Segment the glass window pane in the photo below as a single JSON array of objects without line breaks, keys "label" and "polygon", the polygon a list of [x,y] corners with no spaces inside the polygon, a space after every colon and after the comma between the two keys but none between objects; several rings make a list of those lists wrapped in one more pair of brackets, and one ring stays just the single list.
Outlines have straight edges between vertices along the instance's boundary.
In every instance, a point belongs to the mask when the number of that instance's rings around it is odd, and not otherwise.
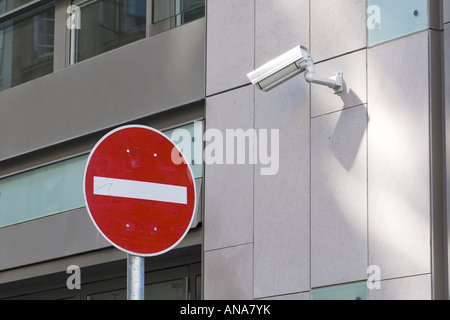
[{"label": "glass window pane", "polygon": [[184,24],[198,19],[204,16],[205,16],[205,1],[203,0],[183,0],[182,5],[182,24]]},{"label": "glass window pane", "polygon": [[153,5],[153,23],[155,24],[170,19],[174,19],[174,26],[179,26],[186,23],[193,21],[202,17],[205,15],[205,0],[154,0]]},{"label": "glass window pane", "polygon": [[366,282],[357,282],[351,283],[337,285],[318,288],[311,289],[311,300],[368,300],[368,288]]},{"label": "glass window pane", "polygon": [[0,180],[0,227],[6,226],[46,216],[79,208],[84,206],[84,199],[82,189],[82,184],[84,169],[88,155],[84,155],[35,169],[5,178]]},{"label": "glass window pane", "polygon": [[368,45],[372,46],[410,34],[427,29],[429,26],[428,0],[367,0],[367,18],[368,40]]},{"label": "glass window pane", "polygon": [[54,31],[54,2],[47,5],[31,11],[0,24],[0,90],[7,89],[50,73],[53,71]]},{"label": "glass window pane", "polygon": [[140,39],[144,38],[146,34],[146,0],[77,0],[72,3],[80,8],[81,28],[72,30],[71,39],[71,63],[75,63],[100,54],[122,46]]},{"label": "glass window pane", "polygon": [[7,12],[26,4],[32,1],[33,0],[0,0],[0,14]]}]

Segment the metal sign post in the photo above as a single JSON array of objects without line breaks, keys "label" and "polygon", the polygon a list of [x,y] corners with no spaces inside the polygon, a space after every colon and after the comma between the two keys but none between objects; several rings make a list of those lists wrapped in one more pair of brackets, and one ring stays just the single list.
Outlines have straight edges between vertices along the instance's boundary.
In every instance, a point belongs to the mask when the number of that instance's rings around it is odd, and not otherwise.
[{"label": "metal sign post", "polygon": [[145,289],[145,264],[144,257],[128,254],[127,255],[127,300],[144,300],[145,298],[144,287]]}]

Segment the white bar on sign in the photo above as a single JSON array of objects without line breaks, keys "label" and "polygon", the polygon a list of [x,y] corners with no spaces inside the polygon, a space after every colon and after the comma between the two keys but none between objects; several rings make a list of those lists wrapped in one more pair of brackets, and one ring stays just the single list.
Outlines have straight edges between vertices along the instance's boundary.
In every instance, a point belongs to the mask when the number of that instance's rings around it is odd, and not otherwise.
[{"label": "white bar on sign", "polygon": [[98,195],[117,197],[121,197],[137,199],[157,201],[181,204],[187,204],[187,187],[139,181],[118,179],[94,176],[94,187],[93,194]]}]

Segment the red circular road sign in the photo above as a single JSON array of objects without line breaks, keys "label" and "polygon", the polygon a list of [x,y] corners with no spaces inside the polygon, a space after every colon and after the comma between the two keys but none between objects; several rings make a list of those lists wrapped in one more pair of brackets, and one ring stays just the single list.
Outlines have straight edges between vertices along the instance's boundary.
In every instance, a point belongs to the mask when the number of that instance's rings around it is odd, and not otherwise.
[{"label": "red circular road sign", "polygon": [[88,158],[85,170],[83,188],[87,210],[98,231],[112,244],[123,251],[137,256],[153,256],[167,252],[177,245],[187,233],[194,216],[196,205],[195,201],[196,193],[192,171],[186,160],[180,163],[172,161],[172,152],[178,157],[182,156],[176,146],[162,133],[152,128],[138,125],[131,125],[118,128],[108,133],[95,145]]}]

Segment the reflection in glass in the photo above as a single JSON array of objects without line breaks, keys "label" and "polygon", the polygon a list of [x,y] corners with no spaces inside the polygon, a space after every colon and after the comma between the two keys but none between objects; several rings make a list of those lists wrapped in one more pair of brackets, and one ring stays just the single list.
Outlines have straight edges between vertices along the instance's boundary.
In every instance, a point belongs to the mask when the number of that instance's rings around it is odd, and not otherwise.
[{"label": "reflection in glass", "polygon": [[154,24],[152,33],[154,34],[169,30],[182,25],[196,20],[205,16],[205,0],[153,0],[153,14],[152,23]]},{"label": "reflection in glass", "polygon": [[81,28],[72,30],[71,35],[71,64],[78,62],[125,45],[145,37],[146,33],[146,0],[76,0],[71,3],[80,8]]},{"label": "reflection in glass", "polygon": [[[0,90],[4,90],[53,72],[54,31],[54,2],[44,6],[15,17],[8,20],[0,25]],[[7,2],[3,1],[0,4],[0,14],[6,11]]]},{"label": "reflection in glass", "polygon": [[170,18],[176,18],[177,26],[184,24],[197,19],[200,17],[204,16],[205,0],[174,0],[170,1],[166,0],[154,0],[153,15],[153,23],[157,23]]}]

